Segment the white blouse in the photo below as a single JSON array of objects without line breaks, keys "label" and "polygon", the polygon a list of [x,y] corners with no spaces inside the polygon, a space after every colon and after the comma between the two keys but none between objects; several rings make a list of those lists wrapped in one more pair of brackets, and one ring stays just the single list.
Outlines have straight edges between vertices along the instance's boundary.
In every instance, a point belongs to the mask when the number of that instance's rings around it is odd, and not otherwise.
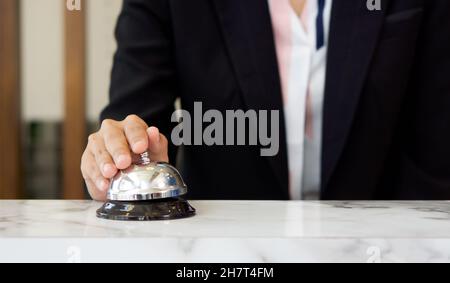
[{"label": "white blouse", "polygon": [[[298,17],[291,5],[289,0],[268,0],[269,4],[276,46],[283,97],[287,136],[289,175],[289,183],[290,197],[295,200],[304,199],[318,199],[320,195],[322,126],[322,120],[326,67],[327,45],[332,4],[332,0],[307,0],[302,16]],[[322,23],[322,28],[316,25]]]}]

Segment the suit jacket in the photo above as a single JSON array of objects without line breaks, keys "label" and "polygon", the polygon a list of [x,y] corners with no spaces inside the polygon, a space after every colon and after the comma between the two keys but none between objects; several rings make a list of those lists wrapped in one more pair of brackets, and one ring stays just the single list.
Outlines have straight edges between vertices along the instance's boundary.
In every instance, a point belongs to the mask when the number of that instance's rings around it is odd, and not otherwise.
[{"label": "suit jacket", "polygon": [[[450,199],[450,0],[382,0],[382,11],[368,11],[365,0],[333,1],[328,53],[323,122],[323,137],[321,187],[322,199],[344,200],[411,199]],[[169,137],[174,125],[170,121],[175,99],[180,98],[184,109],[192,112],[194,101],[202,101],[204,109],[281,110],[280,133],[281,141],[279,154],[273,157],[261,157],[259,147],[189,146],[182,149],[182,162],[179,166],[190,189],[190,199],[288,199],[288,168],[280,82],[268,3],[264,0],[125,0],[116,30],[118,49],[114,59],[109,103],[100,118],[124,119],[128,114],[137,114],[146,120],[148,124],[157,126]],[[175,162],[176,149],[171,147],[170,153],[171,161]]]}]

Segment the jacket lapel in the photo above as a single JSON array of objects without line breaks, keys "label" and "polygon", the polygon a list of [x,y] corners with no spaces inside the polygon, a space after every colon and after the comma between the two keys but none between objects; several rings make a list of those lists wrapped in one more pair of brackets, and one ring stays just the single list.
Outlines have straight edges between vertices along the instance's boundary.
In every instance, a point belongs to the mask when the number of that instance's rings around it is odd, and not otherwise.
[{"label": "jacket lapel", "polygon": [[247,109],[262,110],[280,110],[280,145],[279,154],[268,159],[281,187],[288,197],[288,172],[284,120],[281,92],[277,61],[270,14],[267,1],[255,0],[213,0],[225,41],[239,85],[242,91],[244,103]]},{"label": "jacket lapel", "polygon": [[323,140],[322,163],[322,189],[326,189],[327,184],[335,169],[343,150],[350,131],[359,100],[360,95],[363,90],[365,80],[383,23],[385,12],[388,6],[388,0],[383,1],[382,11],[369,11],[366,5],[366,1],[356,0],[348,0],[342,1],[334,0],[333,5],[329,36],[327,69],[323,117]]},{"label": "jacket lapel", "polygon": [[[382,11],[369,11],[366,5],[368,1],[356,0],[341,1],[335,0],[333,4],[330,27],[323,121],[322,180],[322,188],[325,188],[335,168],[343,150],[352,124],[367,73],[383,22],[385,12],[389,4],[389,0],[382,1]],[[247,109],[264,110],[280,110],[280,151],[278,155],[268,159],[282,188],[288,193],[288,174],[286,140],[280,82],[270,15],[267,1],[255,0],[213,0],[214,4],[230,56],[243,96]]]}]

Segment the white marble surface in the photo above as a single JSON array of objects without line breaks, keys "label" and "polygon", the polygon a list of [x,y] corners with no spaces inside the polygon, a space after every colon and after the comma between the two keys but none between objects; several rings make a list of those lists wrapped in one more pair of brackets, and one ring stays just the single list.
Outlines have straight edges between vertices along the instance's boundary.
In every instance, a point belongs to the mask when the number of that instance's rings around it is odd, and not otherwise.
[{"label": "white marble surface", "polygon": [[258,202],[236,201],[191,201],[192,205],[197,209],[197,216],[183,220],[148,222],[122,222],[97,219],[94,212],[102,204],[90,201],[0,201],[0,262],[47,262],[97,262],[101,261],[150,262],[378,262],[450,262],[450,202]]}]

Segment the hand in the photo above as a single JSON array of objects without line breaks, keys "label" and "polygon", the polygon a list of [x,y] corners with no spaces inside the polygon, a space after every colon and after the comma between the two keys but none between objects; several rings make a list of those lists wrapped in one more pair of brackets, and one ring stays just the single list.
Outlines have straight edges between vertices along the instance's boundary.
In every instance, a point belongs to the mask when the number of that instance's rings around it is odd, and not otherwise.
[{"label": "hand", "polygon": [[161,134],[157,128],[148,126],[144,121],[135,115],[130,115],[124,121],[104,120],[99,131],[89,136],[88,143],[81,160],[81,171],[89,192],[93,199],[102,201],[106,199],[106,193],[109,186],[110,179],[115,176],[119,170],[128,168],[132,162],[131,152],[138,154],[149,151],[151,161],[159,161],[168,162],[168,142],[165,136]]}]

